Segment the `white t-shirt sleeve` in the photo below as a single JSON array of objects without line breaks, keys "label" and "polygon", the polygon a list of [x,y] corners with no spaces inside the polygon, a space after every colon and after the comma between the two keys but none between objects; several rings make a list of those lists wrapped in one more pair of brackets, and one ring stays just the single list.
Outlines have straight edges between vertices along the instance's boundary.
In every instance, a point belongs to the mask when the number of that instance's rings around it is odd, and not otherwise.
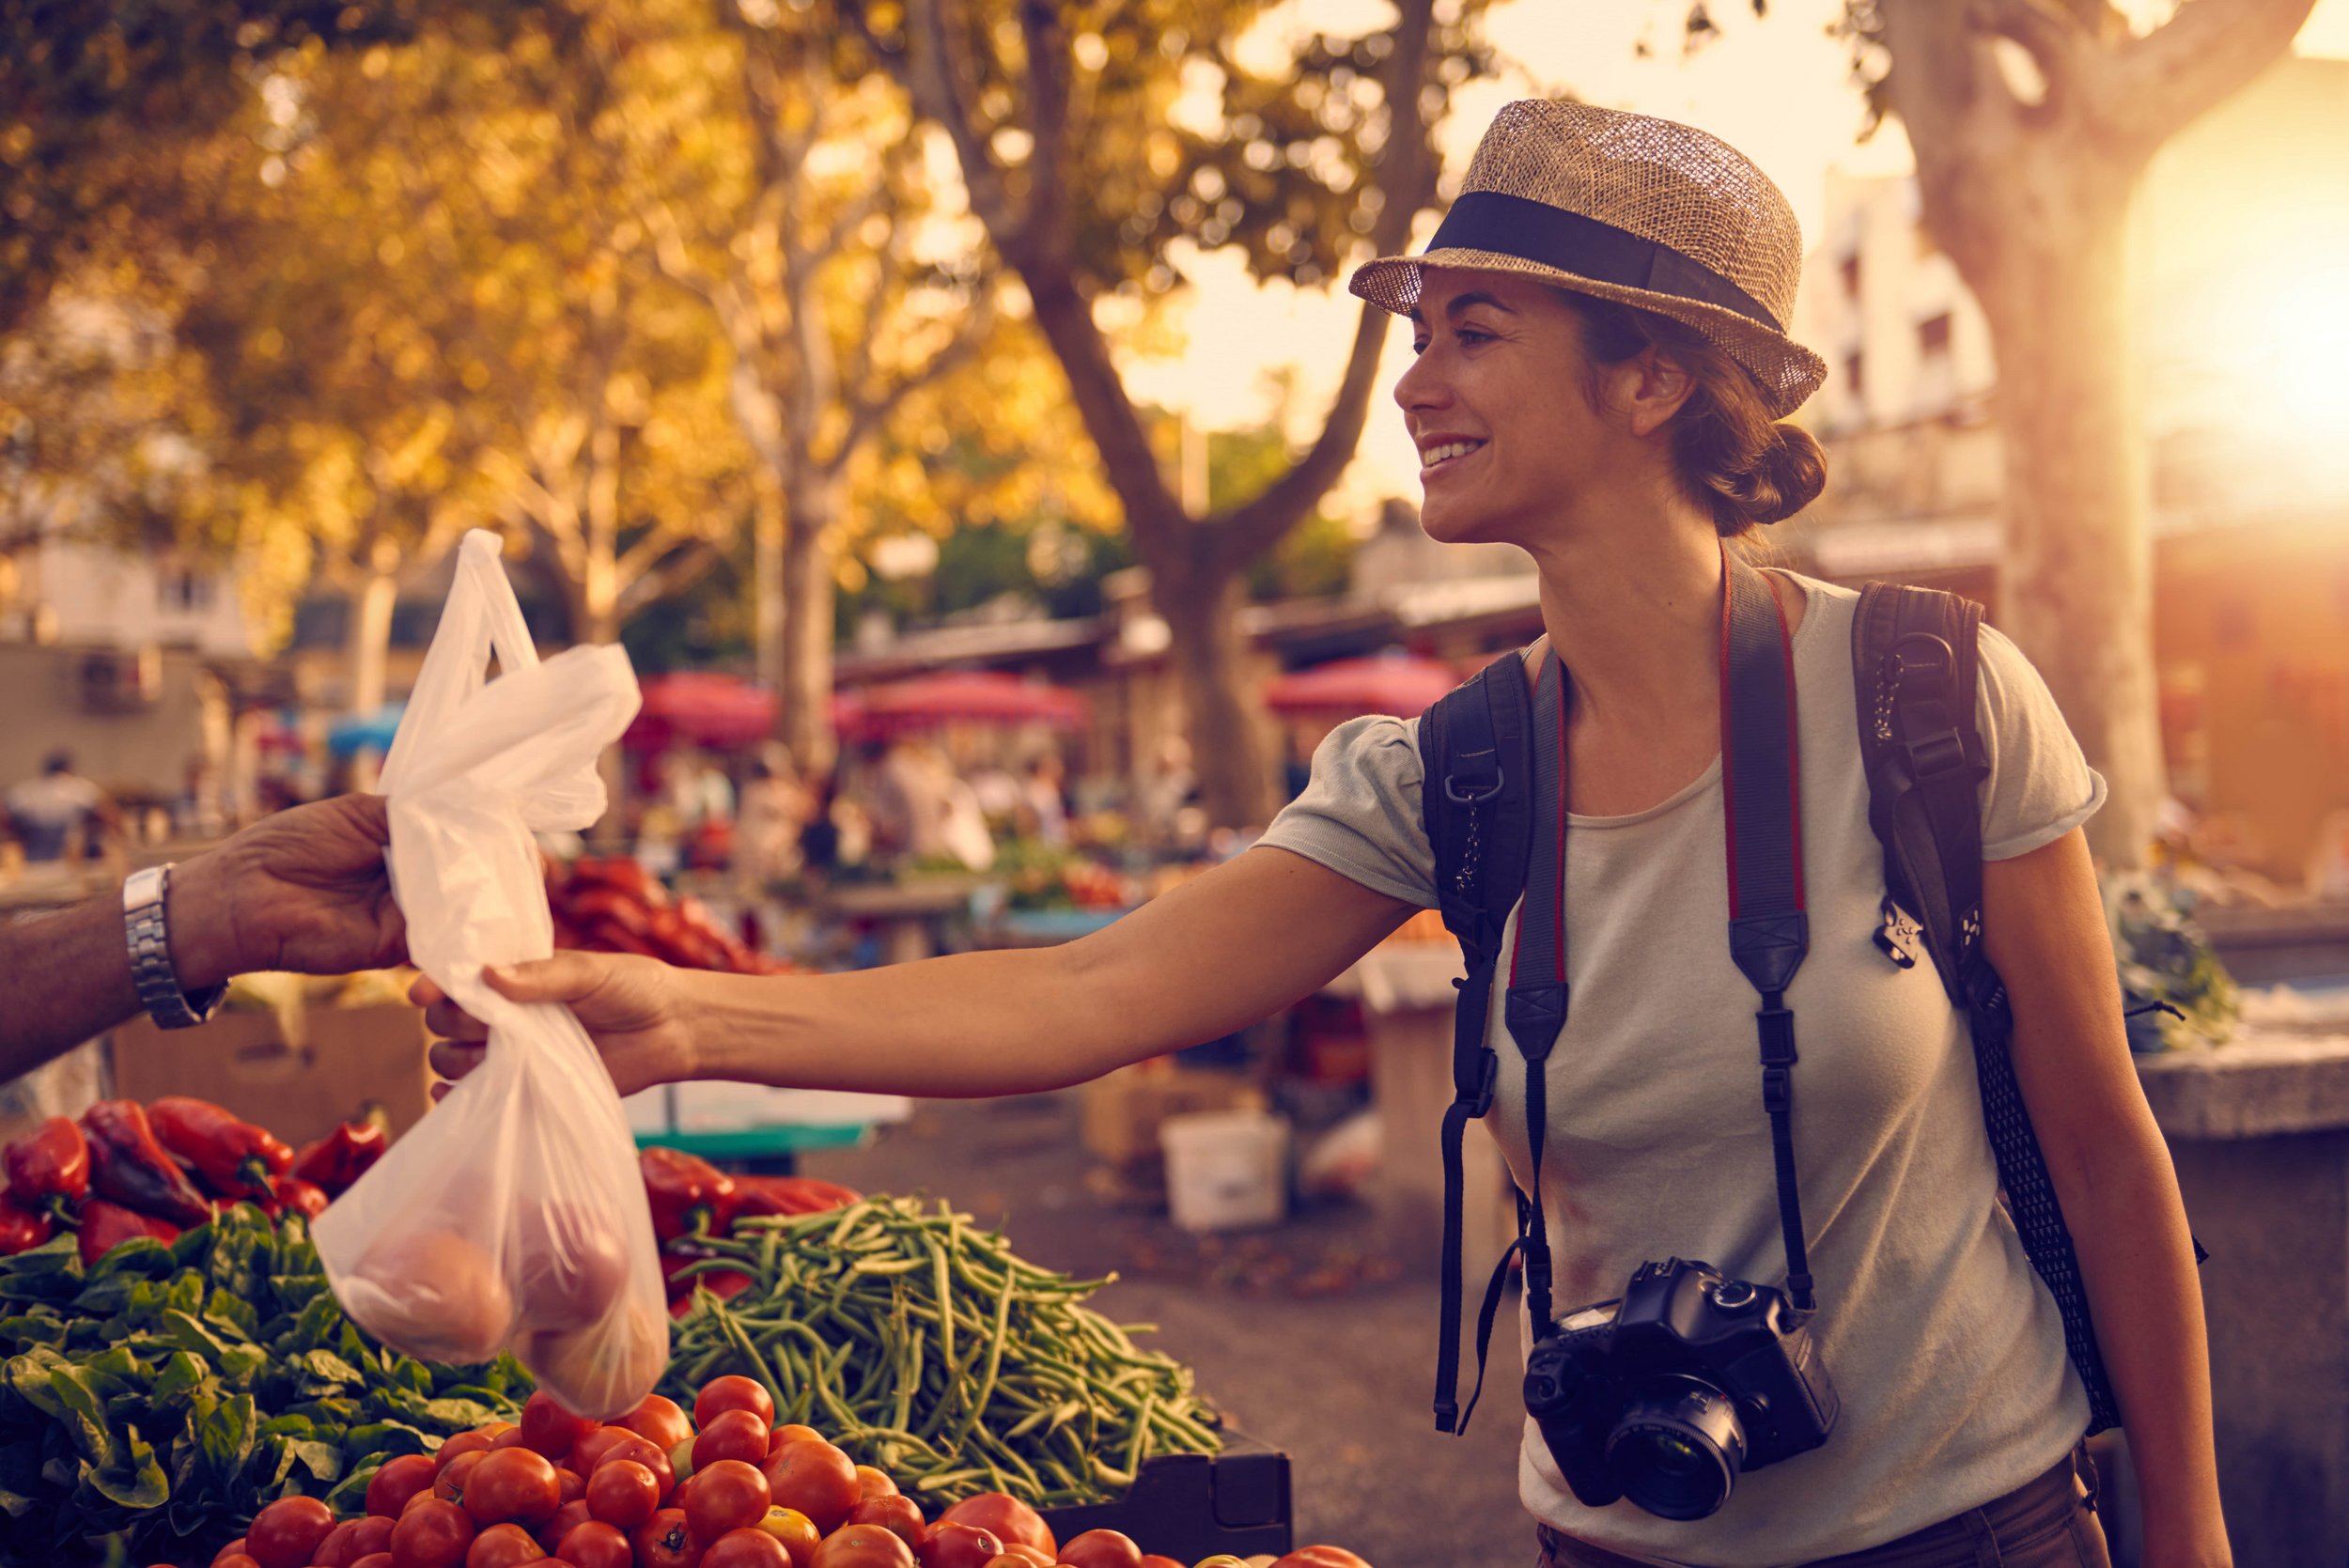
[{"label": "white t-shirt sleeve", "polygon": [[1980,630],[1977,722],[1992,769],[1982,789],[1983,858],[1993,861],[2015,858],[2053,842],[2087,820],[2106,801],[2107,783],[2088,763],[2040,674],[2009,638],[1985,623]]},{"label": "white t-shirt sleeve", "polygon": [[1307,788],[1276,816],[1256,843],[1295,852],[1378,893],[1425,908],[1436,908],[1433,856],[1422,815],[1423,768],[1417,741],[1417,721],[1368,715],[1337,725],[1316,749]]}]

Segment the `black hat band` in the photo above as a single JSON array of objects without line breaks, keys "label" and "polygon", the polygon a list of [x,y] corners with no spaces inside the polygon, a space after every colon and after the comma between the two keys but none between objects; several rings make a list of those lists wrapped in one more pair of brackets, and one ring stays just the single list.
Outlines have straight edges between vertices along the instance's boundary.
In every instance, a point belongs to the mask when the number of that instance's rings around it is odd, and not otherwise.
[{"label": "black hat band", "polygon": [[1534,200],[1500,192],[1483,191],[1465,194],[1455,201],[1428,244],[1428,253],[1448,248],[1472,249],[1512,256],[1592,280],[1726,308],[1782,335],[1782,328],[1769,312],[1735,284],[1674,249],[1603,222]]}]

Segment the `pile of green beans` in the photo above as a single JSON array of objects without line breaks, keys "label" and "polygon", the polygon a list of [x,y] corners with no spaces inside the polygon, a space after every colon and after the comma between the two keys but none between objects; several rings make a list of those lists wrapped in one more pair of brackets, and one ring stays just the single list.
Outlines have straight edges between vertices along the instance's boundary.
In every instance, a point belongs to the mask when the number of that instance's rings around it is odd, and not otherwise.
[{"label": "pile of green beans", "polygon": [[818,1215],[738,1219],[730,1237],[696,1237],[708,1256],[686,1272],[741,1271],[754,1282],[728,1301],[698,1287],[691,1312],[676,1326],[664,1391],[690,1408],[694,1392],[712,1377],[735,1373],[762,1381],[774,1396],[778,1420],[813,1425],[863,1464],[884,1470],[930,1513],[978,1492],[1003,1491],[1045,1509],[1102,1501],[1121,1494],[1153,1454],[1219,1452],[1221,1418],[1193,1393],[1191,1372],[1163,1353],[1137,1348],[1131,1335],[1153,1331],[1150,1325],[1117,1326],[1081,1303],[1115,1277],[1082,1281],[1020,1260],[999,1233],[974,1228],[970,1216],[910,1198],[876,1198]]}]

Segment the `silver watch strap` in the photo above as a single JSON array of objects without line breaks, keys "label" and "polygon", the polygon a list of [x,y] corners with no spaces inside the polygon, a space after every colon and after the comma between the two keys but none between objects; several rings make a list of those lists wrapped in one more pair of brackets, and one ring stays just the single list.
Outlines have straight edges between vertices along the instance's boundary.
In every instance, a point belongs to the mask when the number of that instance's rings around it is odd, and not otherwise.
[{"label": "silver watch strap", "polygon": [[166,903],[170,864],[135,871],[125,882],[123,893],[127,942],[135,989],[150,1018],[162,1029],[179,1029],[202,1023],[221,1000],[226,986],[218,986],[192,994],[182,991],[169,955]]}]

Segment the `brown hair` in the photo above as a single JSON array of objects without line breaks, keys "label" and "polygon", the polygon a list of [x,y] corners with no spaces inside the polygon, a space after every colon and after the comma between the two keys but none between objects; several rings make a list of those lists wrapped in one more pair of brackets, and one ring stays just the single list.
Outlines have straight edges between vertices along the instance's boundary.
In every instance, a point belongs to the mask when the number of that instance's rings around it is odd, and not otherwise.
[{"label": "brown hair", "polygon": [[1595,408],[1599,402],[1598,366],[1620,365],[1652,347],[1686,369],[1697,384],[1668,427],[1677,474],[1689,497],[1709,508],[1719,535],[1733,539],[1794,515],[1818,495],[1826,484],[1826,456],[1811,433],[1793,424],[1773,421],[1760,386],[1744,366],[1691,327],[1667,317],[1553,286],[1551,291],[1580,318],[1588,358],[1585,395]]}]

